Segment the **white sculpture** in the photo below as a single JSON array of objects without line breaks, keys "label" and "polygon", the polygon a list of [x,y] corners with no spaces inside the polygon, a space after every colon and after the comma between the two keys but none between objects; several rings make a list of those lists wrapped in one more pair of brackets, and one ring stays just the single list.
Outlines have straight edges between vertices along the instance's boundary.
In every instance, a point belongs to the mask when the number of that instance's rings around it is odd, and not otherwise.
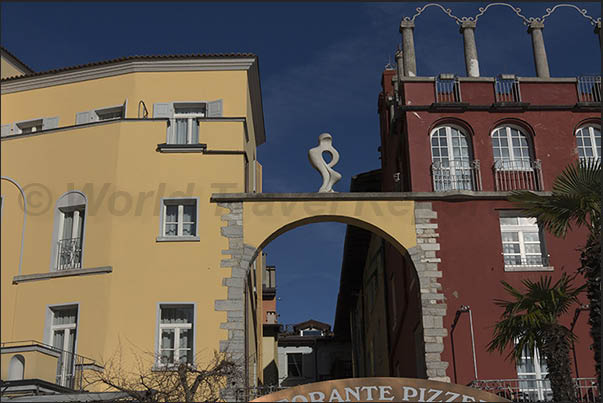
[{"label": "white sculpture", "polygon": [[[323,176],[323,182],[318,192],[335,192],[331,187],[342,178],[341,174],[331,168],[339,162],[339,153],[332,147],[332,136],[328,133],[324,133],[319,136],[319,141],[318,146],[309,150],[308,155],[311,165]],[[326,163],[323,156],[323,152],[328,152],[332,157],[330,162]]]}]

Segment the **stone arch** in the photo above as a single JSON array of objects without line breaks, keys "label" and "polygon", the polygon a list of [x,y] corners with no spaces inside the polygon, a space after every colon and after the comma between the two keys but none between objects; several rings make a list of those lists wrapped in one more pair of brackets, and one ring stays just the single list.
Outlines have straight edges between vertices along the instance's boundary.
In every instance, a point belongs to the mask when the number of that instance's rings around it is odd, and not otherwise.
[{"label": "stone arch", "polygon": [[[363,199],[359,197],[340,203],[365,203],[364,207],[348,206],[337,213],[331,213],[339,207],[337,196],[303,196],[296,196],[285,212],[281,199],[263,200],[264,206],[261,210],[251,202],[240,200],[214,201],[227,210],[220,218],[227,223],[220,232],[228,241],[228,249],[222,251],[222,255],[230,255],[221,261],[221,267],[231,269],[231,276],[222,281],[229,291],[227,300],[215,300],[215,311],[226,311],[227,320],[219,326],[228,331],[228,339],[220,341],[220,351],[230,353],[235,359],[244,357],[245,339],[244,306],[244,287],[249,268],[261,249],[277,237],[299,226],[321,222],[339,222],[357,226],[382,237],[403,254],[408,253],[419,280],[422,321],[424,332],[424,345],[426,372],[429,379],[449,382],[446,372],[448,364],[439,357],[443,350],[443,338],[448,334],[443,325],[443,318],[446,314],[446,306],[439,281],[442,276],[439,266],[440,259],[436,257],[435,251],[439,250],[437,224],[431,221],[437,219],[437,213],[433,211],[431,202],[404,201],[407,211],[397,210],[398,215],[392,213],[392,205],[387,205],[401,200],[386,200],[375,197]],[[321,199],[326,209],[320,211],[304,209],[303,203]],[[296,204],[303,208],[292,214]],[[357,213],[363,208],[367,208],[362,215]],[[390,208],[389,213],[383,210]]]},{"label": "stone arch", "polygon": [[24,380],[25,360],[22,354],[15,354],[11,359],[9,364],[8,373],[7,377],[9,381],[18,380]]}]

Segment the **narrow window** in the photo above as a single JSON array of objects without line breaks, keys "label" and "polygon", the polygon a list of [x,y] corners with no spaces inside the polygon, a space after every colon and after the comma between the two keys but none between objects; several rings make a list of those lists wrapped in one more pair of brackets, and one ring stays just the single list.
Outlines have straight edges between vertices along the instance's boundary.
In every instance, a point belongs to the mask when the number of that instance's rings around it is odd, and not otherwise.
[{"label": "narrow window", "polygon": [[537,348],[531,354],[526,347],[523,349],[521,358],[517,363],[517,372],[519,380],[519,386],[520,392],[524,394],[528,401],[540,401],[551,400],[552,396],[552,391],[550,382],[547,378],[548,370],[545,359],[541,357]]},{"label": "narrow window", "polygon": [[50,331],[50,344],[61,353],[59,365],[57,367],[57,384],[68,387],[72,386],[74,379],[74,358],[77,328],[77,306],[71,306],[67,307],[60,307],[51,308],[52,320]]},{"label": "narrow window", "polygon": [[82,246],[85,212],[85,208],[83,206],[71,208],[62,208],[59,212],[59,221],[58,238],[57,269],[61,270],[81,268],[82,258]]},{"label": "narrow window", "polygon": [[600,127],[593,125],[589,125],[579,128],[576,132],[576,138],[579,156],[580,160],[600,159],[601,155],[601,134]]},{"label": "narrow window", "polygon": [[509,268],[521,266],[543,266],[548,265],[548,257],[544,253],[543,237],[535,218],[531,217],[509,216],[500,216],[500,227],[502,239],[503,254],[505,267]]},{"label": "narrow window", "polygon": [[194,309],[193,305],[160,305],[159,342],[158,360],[160,366],[166,366],[177,365],[181,363],[186,363],[193,364],[193,344],[194,330],[193,323]]},{"label": "narrow window", "polygon": [[174,199],[172,200],[164,200],[163,211],[162,236],[167,237],[186,237],[197,236],[197,206],[196,199]]},{"label": "narrow window", "polygon": [[189,104],[183,103],[174,103],[174,128],[172,141],[169,143],[176,144],[199,144],[199,127],[197,118],[206,116],[206,105],[203,103],[193,103]]}]

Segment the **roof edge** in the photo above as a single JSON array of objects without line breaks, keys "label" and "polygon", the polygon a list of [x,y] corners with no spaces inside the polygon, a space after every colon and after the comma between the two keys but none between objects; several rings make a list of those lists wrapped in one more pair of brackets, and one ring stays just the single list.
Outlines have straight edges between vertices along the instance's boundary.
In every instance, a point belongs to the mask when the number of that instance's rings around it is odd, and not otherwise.
[{"label": "roof edge", "polygon": [[[36,72],[32,69],[13,54],[4,47],[0,45],[0,52],[6,59],[17,67],[25,72],[24,75],[36,74],[34,73]],[[20,77],[22,76],[18,76],[16,77]]]}]

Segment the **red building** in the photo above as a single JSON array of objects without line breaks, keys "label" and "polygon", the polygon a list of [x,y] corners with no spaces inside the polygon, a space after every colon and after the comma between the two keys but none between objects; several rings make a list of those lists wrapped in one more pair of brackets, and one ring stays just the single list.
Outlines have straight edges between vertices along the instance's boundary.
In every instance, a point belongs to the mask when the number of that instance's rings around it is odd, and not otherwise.
[{"label": "red building", "polygon": [[[386,69],[382,75],[382,89],[378,101],[380,125],[382,167],[380,171],[359,175],[352,180],[352,191],[408,192],[405,197],[432,203],[424,227],[429,236],[418,242],[434,242],[433,253],[425,262],[437,270],[438,284],[433,296],[442,315],[442,324],[427,323],[426,313],[421,317],[421,301],[417,287],[424,287],[411,260],[383,241],[380,247],[381,272],[376,271],[384,309],[382,313],[388,330],[377,348],[359,340],[359,333],[370,336],[371,327],[358,324],[380,316],[359,308],[362,296],[370,292],[363,276],[369,261],[377,256],[370,237],[361,230],[348,228],[336,322],[335,333],[353,341],[355,376],[397,376],[448,379],[454,383],[484,387],[500,385],[533,400],[551,400],[545,361],[532,352],[519,366],[501,354],[486,352],[496,324],[503,310],[494,304],[494,299],[509,299],[501,280],[522,289],[522,279],[536,280],[547,274],[558,280],[562,273],[574,274],[579,266],[579,248],[586,243],[586,230],[571,231],[563,240],[553,236],[507,201],[510,191],[524,189],[544,194],[551,191],[554,180],[566,166],[582,158],[601,158],[601,118],[600,77],[551,78],[542,71],[542,59],[536,61],[539,78],[509,76],[483,77],[467,68],[470,78],[441,74],[437,77],[415,77],[414,60],[405,60],[400,51],[397,56],[398,70]],[[591,393],[595,372],[587,312],[575,306],[560,321],[577,335],[572,366],[575,378],[591,378],[580,381],[580,394]],[[427,341],[442,343],[441,351],[420,351]],[[441,362],[431,366],[422,359],[430,354],[439,354]],[[583,294],[579,300],[586,305],[588,298]],[[576,283],[581,284],[584,278],[577,276]],[[517,379],[535,379],[532,383]]]}]

